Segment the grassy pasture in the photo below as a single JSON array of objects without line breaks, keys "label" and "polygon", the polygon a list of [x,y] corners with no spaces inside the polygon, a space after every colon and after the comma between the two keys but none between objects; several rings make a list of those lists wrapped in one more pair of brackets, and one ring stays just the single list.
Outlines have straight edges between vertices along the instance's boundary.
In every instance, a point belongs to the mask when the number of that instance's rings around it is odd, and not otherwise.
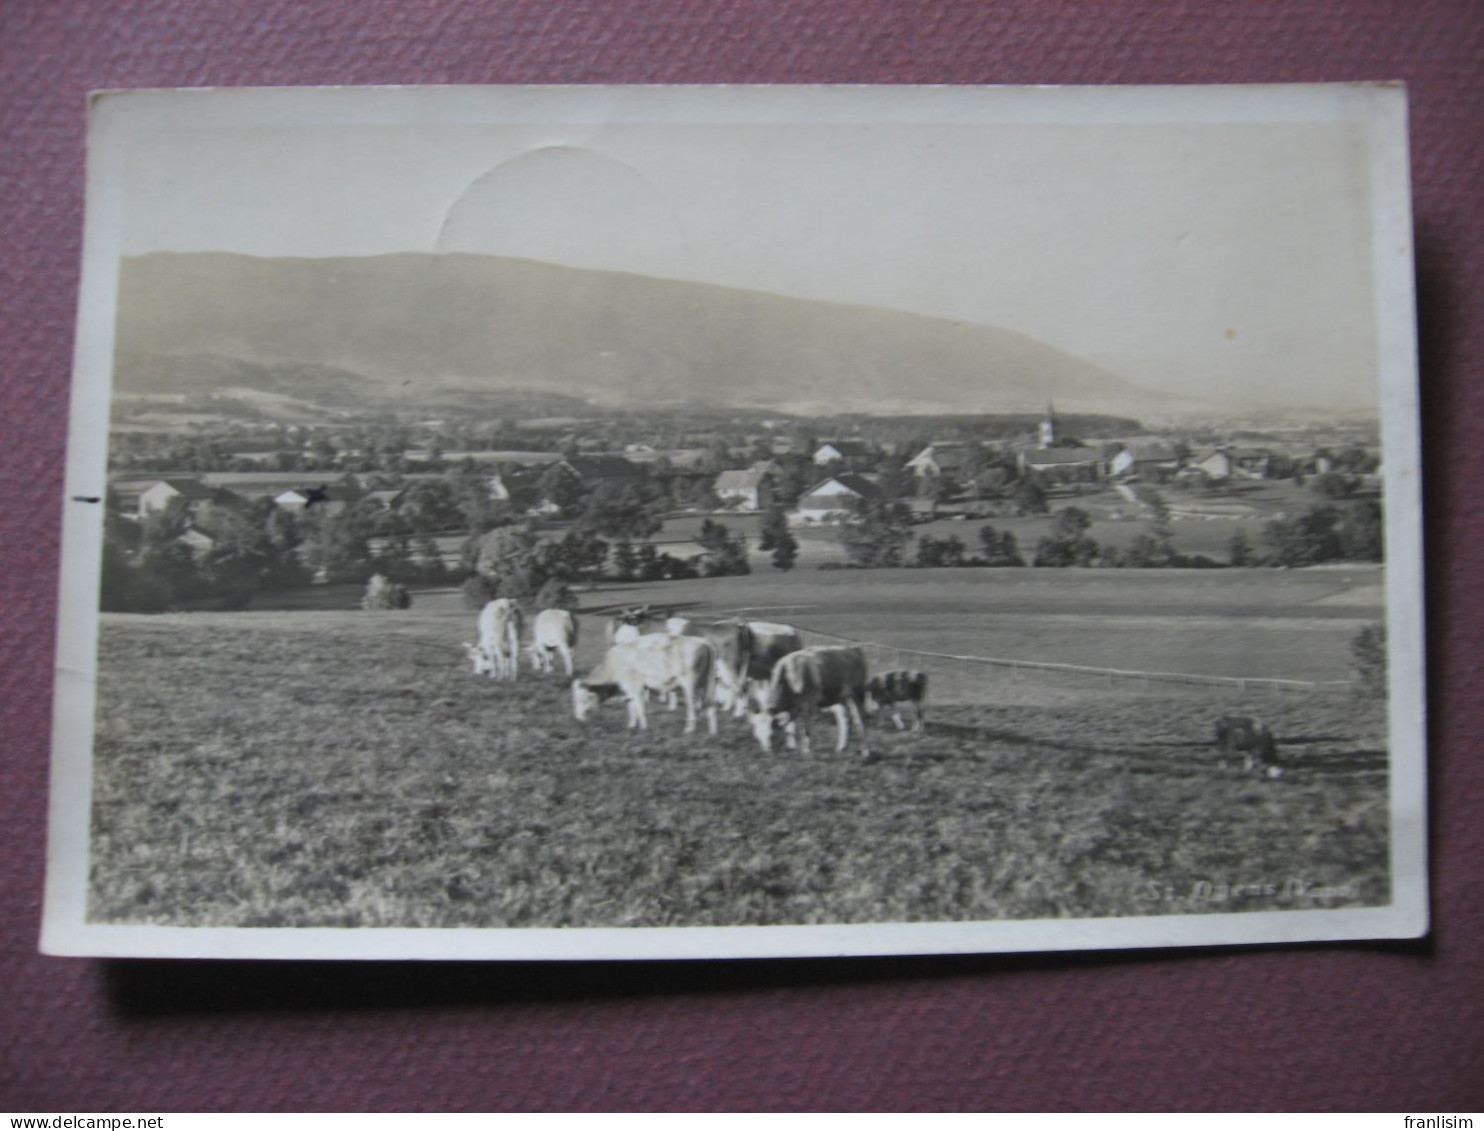
[{"label": "grassy pasture", "polygon": [[[585,725],[573,721],[563,678],[497,684],[470,676],[456,649],[473,625],[453,594],[424,594],[408,613],[282,612],[103,618],[89,917],[98,922],[247,926],[634,926],[914,921],[1124,915],[1384,903],[1388,897],[1384,709],[1340,696],[1285,696],[1242,703],[1272,721],[1291,767],[1278,781],[1257,780],[1220,766],[1210,743],[1212,718],[1233,704],[1209,693],[1164,694],[1120,688],[1060,689],[1055,696],[988,696],[933,708],[927,735],[873,732],[874,761],[831,750],[832,726],[820,724],[813,755],[759,750],[740,726],[725,721],[719,738],[682,737],[679,717],[654,710],[648,734],[628,734],[616,703]],[[860,613],[886,602],[945,617],[952,606],[1028,613],[1044,605],[1106,617],[1109,603],[1160,599],[1167,610],[1238,609],[1259,600],[1256,588],[1207,589],[1209,576],[1165,575],[1157,591],[1088,590],[1061,574],[1049,590],[1031,571],[993,571],[1027,578],[971,591],[989,571],[945,571],[942,585],[923,585],[923,570],[871,577],[858,574],[731,579],[654,586],[653,600],[686,595],[692,609],[811,604]],[[1354,602],[1380,575],[1264,574],[1268,618],[1293,610],[1296,635],[1309,632],[1315,608],[1365,614]],[[638,586],[583,595],[588,608],[646,598]],[[589,664],[602,645],[588,620],[579,661]],[[1331,889],[1318,897],[1283,887],[1290,881]]]},{"label": "grassy pasture", "polygon": [[747,577],[606,587],[581,596],[587,609],[646,603],[702,618],[745,609],[758,618],[780,620],[836,635],[919,651],[1148,671],[1288,679],[1342,680],[1349,677],[1350,642],[1363,624],[1383,618],[1384,572],[1375,566],[1330,570],[1282,571],[957,569],[758,573]]}]

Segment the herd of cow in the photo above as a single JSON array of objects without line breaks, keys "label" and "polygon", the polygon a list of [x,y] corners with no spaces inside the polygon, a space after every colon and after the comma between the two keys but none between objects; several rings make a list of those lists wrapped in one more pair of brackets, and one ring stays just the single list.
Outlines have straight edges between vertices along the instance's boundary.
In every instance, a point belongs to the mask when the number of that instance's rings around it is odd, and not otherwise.
[{"label": "herd of cow", "polygon": [[[912,710],[915,730],[922,731],[928,678],[922,672],[899,670],[869,675],[863,650],[854,646],[804,646],[799,630],[786,625],[737,618],[706,624],[679,617],[656,617],[648,608],[626,610],[606,623],[608,649],[601,661],[582,677],[575,676],[573,654],[578,638],[578,621],[567,609],[542,609],[533,620],[528,654],[538,672],[550,674],[560,659],[571,682],[574,716],[582,722],[606,699],[623,696],[630,728],[647,729],[647,702],[651,693],[664,697],[672,710],[683,700],[686,734],[694,733],[699,712],[706,716],[709,733],[718,733],[718,711],[746,720],[761,748],[770,750],[775,731],[782,730],[788,747],[810,752],[809,722],[821,709],[831,711],[837,724],[836,751],[845,750],[853,724],[863,757],[870,758],[865,716],[890,712],[898,729],[904,728],[903,706]],[[489,602],[478,615],[478,643],[465,643],[475,673],[508,680],[517,679],[524,618],[515,600],[501,598]]]}]

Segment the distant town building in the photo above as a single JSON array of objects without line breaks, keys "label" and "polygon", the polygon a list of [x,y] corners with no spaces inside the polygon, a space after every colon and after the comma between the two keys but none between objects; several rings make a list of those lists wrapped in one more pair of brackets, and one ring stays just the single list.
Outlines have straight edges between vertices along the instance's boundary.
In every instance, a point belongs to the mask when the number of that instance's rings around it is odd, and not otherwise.
[{"label": "distant town building", "polygon": [[195,478],[172,478],[158,480],[139,493],[137,515],[142,519],[152,512],[163,511],[174,499],[183,499],[189,508],[212,499],[213,491]]},{"label": "distant town building", "polygon": [[743,470],[729,470],[719,473],[713,487],[714,492],[724,504],[736,506],[748,510],[765,510],[771,503],[773,477],[777,466],[770,461],[763,461]]},{"label": "distant town building", "polygon": [[1271,454],[1267,450],[1247,448],[1214,448],[1201,453],[1194,457],[1189,465],[1190,469],[1200,472],[1210,479],[1220,481],[1233,478],[1250,479],[1267,479],[1271,469]]},{"label": "distant town building", "polygon": [[204,531],[194,527],[190,527],[175,540],[189,549],[194,559],[199,560],[211,552],[216,547],[216,539]]},{"label": "distant town building", "polygon": [[291,489],[273,497],[275,505],[288,512],[297,514],[312,510],[330,515],[342,513],[346,508],[363,497],[359,490],[344,484],[331,484],[320,486],[310,486]]},{"label": "distant town building", "polygon": [[1163,478],[1177,471],[1181,465],[1178,453],[1170,446],[1157,443],[1130,445],[1115,455],[1109,463],[1109,473],[1115,477]]},{"label": "distant town building", "polygon": [[1054,481],[1084,481],[1102,478],[1106,473],[1107,469],[1100,450],[1092,448],[1038,448],[1019,451],[1017,461],[1022,471],[1030,470]]},{"label": "distant town building", "polygon": [[934,441],[903,465],[919,478],[960,477],[973,454],[977,453],[977,446],[961,441]]},{"label": "distant town building", "polygon": [[1039,424],[1038,446],[1042,449],[1049,449],[1055,447],[1059,439],[1059,433],[1058,423],[1053,405],[1048,403],[1046,416]]},{"label": "distant town building", "polygon": [[805,525],[846,520],[851,516],[853,504],[862,499],[875,499],[881,492],[875,483],[859,474],[842,473],[828,478],[808,489],[786,518],[791,525]]},{"label": "distant town building", "polygon": [[863,440],[845,440],[823,441],[813,454],[812,462],[818,466],[824,466],[830,463],[855,458],[869,457],[871,453],[870,445]]}]

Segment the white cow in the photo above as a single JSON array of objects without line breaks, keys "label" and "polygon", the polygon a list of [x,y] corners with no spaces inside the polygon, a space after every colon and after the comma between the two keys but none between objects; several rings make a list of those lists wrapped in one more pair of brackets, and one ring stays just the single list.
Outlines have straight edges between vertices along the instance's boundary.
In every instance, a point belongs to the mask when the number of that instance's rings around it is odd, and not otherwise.
[{"label": "white cow", "polygon": [[774,725],[783,725],[790,749],[797,744],[806,755],[810,751],[809,722],[816,709],[826,708],[834,712],[837,728],[836,751],[843,751],[847,744],[851,719],[860,733],[862,758],[869,760],[870,754],[863,716],[867,671],[864,653],[860,648],[851,646],[824,646],[805,649],[783,656],[774,667],[763,703],[750,717],[753,733],[764,750],[770,750]]},{"label": "white cow", "polygon": [[571,612],[565,609],[551,608],[538,613],[533,623],[531,653],[538,671],[548,674],[554,671],[556,658],[561,657],[568,678],[574,674],[572,651],[578,640],[578,625]]},{"label": "white cow", "polygon": [[691,734],[695,731],[697,703],[704,705],[710,735],[717,734],[716,706],[714,702],[715,654],[709,642],[693,637],[675,637],[668,634],[647,634],[630,641],[613,645],[600,663],[584,677],[571,681],[574,717],[582,722],[604,700],[622,693],[627,703],[629,728],[647,729],[646,692],[652,690],[664,695],[678,690],[684,698],[686,719],[684,733]]},{"label": "white cow", "polygon": [[492,678],[514,680],[518,675],[519,642],[523,620],[520,610],[515,601],[509,598],[498,598],[487,603],[478,617],[478,645],[466,642],[464,646],[472,661],[475,674],[489,673]]}]

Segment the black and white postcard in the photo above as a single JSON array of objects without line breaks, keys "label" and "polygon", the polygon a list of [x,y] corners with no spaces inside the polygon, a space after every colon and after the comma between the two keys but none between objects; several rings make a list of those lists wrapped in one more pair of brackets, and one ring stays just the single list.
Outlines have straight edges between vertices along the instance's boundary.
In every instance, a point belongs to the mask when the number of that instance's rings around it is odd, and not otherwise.
[{"label": "black and white postcard", "polygon": [[1405,90],[1383,84],[1255,87],[476,87],[175,90],[102,93],[91,99],[85,247],[68,468],[44,950],[51,954],[183,957],[573,959],[993,952],[1417,937],[1427,931],[1419,450]]}]

